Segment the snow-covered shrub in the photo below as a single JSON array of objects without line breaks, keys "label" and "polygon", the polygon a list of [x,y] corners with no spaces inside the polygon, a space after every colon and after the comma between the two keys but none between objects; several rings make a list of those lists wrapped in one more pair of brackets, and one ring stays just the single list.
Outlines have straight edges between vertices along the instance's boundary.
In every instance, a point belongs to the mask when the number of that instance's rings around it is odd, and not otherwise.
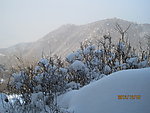
[{"label": "snow-covered shrub", "polygon": [[11,88],[14,94],[15,93],[20,94],[20,95],[22,102],[22,103],[17,104],[19,105],[21,109],[19,112],[34,112],[38,113],[42,112],[46,112],[50,109],[54,112],[56,111],[54,110],[59,110],[59,107],[57,107],[57,96],[65,92],[67,85],[66,77],[67,71],[68,70],[63,67],[63,62],[57,57],[52,57],[49,59],[43,58],[39,61],[37,66],[34,67],[32,66],[25,68],[16,73],[12,74],[13,79],[10,85]]},{"label": "snow-covered shrub", "polygon": [[[84,85],[95,79],[100,78],[101,78],[101,75],[107,75],[114,72],[121,70],[132,69],[140,68],[144,68],[149,66],[149,56],[148,52],[144,52],[140,53],[138,50],[136,54],[136,52],[134,48],[130,45],[129,41],[125,41],[125,37],[123,37],[119,40],[117,44],[112,44],[112,40],[111,42],[112,37],[109,35],[105,35],[104,37],[103,35],[103,40],[97,41],[97,44],[95,44],[90,41],[90,43],[81,43],[80,49],[76,52],[73,53],[77,53],[78,51],[78,56],[82,57],[82,59],[77,59],[77,57],[73,57],[72,61],[70,62],[67,57],[66,60],[68,62],[69,72],[69,76],[73,82],[81,84],[81,81],[85,80],[83,85]],[[123,35],[121,36],[126,36],[124,35]]]},{"label": "snow-covered shrub", "polygon": [[82,86],[83,86],[89,82],[88,78],[87,74],[88,76],[87,72],[88,74],[88,69],[84,63],[78,60],[75,60],[68,68],[68,78],[69,82],[75,81],[73,82],[80,84]]},{"label": "snow-covered shrub", "polygon": [[74,52],[66,56],[66,58],[67,62],[72,63],[76,60],[82,60],[83,57],[81,55],[81,51],[77,51],[75,52]]}]

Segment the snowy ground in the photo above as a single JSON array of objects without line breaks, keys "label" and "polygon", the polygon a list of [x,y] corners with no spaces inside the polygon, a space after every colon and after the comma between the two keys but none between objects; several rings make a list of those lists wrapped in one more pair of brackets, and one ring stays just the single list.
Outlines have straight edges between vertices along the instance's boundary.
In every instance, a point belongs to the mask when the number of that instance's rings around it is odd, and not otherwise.
[{"label": "snowy ground", "polygon": [[[59,105],[71,112],[76,113],[150,113],[150,106],[149,108],[150,102],[150,68],[145,68],[143,69],[137,69],[131,70],[121,71],[114,73],[95,82],[93,82],[86,86],[78,90],[73,90],[63,95],[59,96],[58,101]],[[118,95],[139,95],[142,97],[139,99],[118,99]],[[5,101],[6,96],[4,94],[0,94],[0,113],[4,111],[3,104],[7,104]]]},{"label": "snowy ground", "polygon": [[[60,101],[59,104],[64,107],[69,109],[70,111],[74,111],[74,113],[150,113],[150,106],[149,108],[150,102],[150,68],[144,68],[146,69],[142,69],[122,71],[117,72],[110,75],[88,85],[84,87],[77,91],[73,91],[69,92],[66,94],[59,97]],[[118,99],[118,95],[140,95],[142,99]]]}]

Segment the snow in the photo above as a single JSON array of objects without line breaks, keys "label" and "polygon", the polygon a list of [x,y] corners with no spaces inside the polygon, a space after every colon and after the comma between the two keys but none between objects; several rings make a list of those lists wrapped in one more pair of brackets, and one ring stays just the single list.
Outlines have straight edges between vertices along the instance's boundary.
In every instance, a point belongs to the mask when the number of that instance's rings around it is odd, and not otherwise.
[{"label": "snow", "polygon": [[89,54],[93,51],[94,51],[96,47],[94,45],[90,45],[92,46],[89,46],[85,49],[84,49],[83,53],[87,55],[88,54]]},{"label": "snow", "polygon": [[5,103],[6,105],[5,99],[7,99],[7,96],[5,94],[1,93],[0,94],[0,109],[1,111],[0,112],[5,112],[4,107]]},{"label": "snow", "polygon": [[[86,86],[85,86],[77,91],[71,91],[59,97],[59,102],[60,106],[62,106],[66,108],[68,108],[69,111],[73,111],[75,113],[150,113],[150,106],[149,108],[150,102],[150,96],[149,98],[150,92],[150,68],[144,68],[142,69],[136,69],[121,71],[111,74],[110,75],[90,84]],[[117,95],[140,95],[142,99],[123,99],[119,100]]]},{"label": "snow", "polygon": [[[67,111],[70,111],[70,113],[150,113],[150,106],[149,108],[150,102],[150,96],[149,98],[150,92],[150,68],[144,68],[140,69],[133,69],[116,72],[102,78],[102,79],[92,82],[89,84],[78,90],[72,90],[66,93],[59,96],[57,100],[58,100],[58,105],[63,109]],[[0,94],[0,112],[6,112],[4,108],[8,109],[9,105],[8,103],[15,98],[14,97],[15,96],[9,96],[4,94]],[[42,103],[43,93],[41,92],[37,92],[39,93],[34,93],[31,95],[32,99],[32,104],[37,106],[36,107],[40,110],[42,110],[44,103]],[[118,95],[140,95],[142,99],[118,99]],[[73,82],[68,85],[76,85]],[[76,61],[77,64],[80,64],[79,61]],[[18,76],[16,76],[16,77],[18,81]],[[6,102],[8,98],[9,102]],[[40,112],[44,113],[44,110]],[[15,97],[19,98],[19,96],[17,96]]]},{"label": "snow", "polygon": [[0,52],[0,56],[4,57],[5,55],[1,53]]},{"label": "snow", "polygon": [[83,62],[82,62],[78,60],[74,61],[70,66],[70,70],[71,69],[75,71],[81,70],[85,70],[86,67]]},{"label": "snow", "polygon": [[66,57],[66,59],[68,62],[72,62],[77,59],[80,59],[81,61],[82,57],[80,54],[80,51],[75,51],[77,52],[74,52],[70,54]]},{"label": "snow", "polygon": [[63,73],[67,73],[67,69],[63,68],[60,68],[60,71]]},{"label": "snow", "polygon": [[44,66],[48,66],[49,62],[47,59],[43,58],[41,58],[39,62],[39,64],[43,64]]},{"label": "snow", "polygon": [[21,101],[20,97],[18,96],[20,95],[7,95],[3,93],[0,93],[0,113],[10,113],[14,112],[12,111],[8,108],[13,107],[11,105],[13,104],[10,104],[10,102],[13,103],[18,99]]},{"label": "snow", "polygon": [[94,52],[98,55],[100,55],[104,54],[104,51],[102,50],[97,50]]},{"label": "snow", "polygon": [[42,83],[43,75],[44,74],[38,74],[38,75],[34,77],[34,80],[39,83]]},{"label": "snow", "polygon": [[105,74],[109,74],[111,71],[111,69],[107,64],[104,68],[104,72]]},{"label": "snow", "polygon": [[44,98],[43,93],[41,92],[37,92],[39,93],[32,93],[31,99],[32,101],[31,100],[31,105],[35,106],[40,110],[44,109],[43,108],[43,104],[44,105],[41,100]]},{"label": "snow", "polygon": [[4,83],[5,80],[3,78],[1,79],[0,80],[0,84]]},{"label": "snow", "polygon": [[146,60],[143,61],[138,64],[139,69],[140,68],[143,68],[148,66],[148,61]]},{"label": "snow", "polygon": [[117,67],[121,64],[117,61],[115,63],[116,68]]},{"label": "snow", "polygon": [[138,59],[137,57],[132,57],[134,58],[127,59],[127,63],[134,65],[137,65]]},{"label": "snow", "polygon": [[96,57],[94,57],[91,62],[93,65],[97,65],[101,63],[99,59]]},{"label": "snow", "polygon": [[68,87],[72,89],[77,89],[82,86],[78,83],[72,82],[71,82],[67,84]]},{"label": "snow", "polygon": [[124,51],[125,49],[126,48],[124,43],[123,42],[119,42],[118,46],[121,51]]},{"label": "snow", "polygon": [[41,67],[40,66],[36,66],[35,68],[35,72],[37,72],[41,70]]},{"label": "snow", "polygon": [[73,90],[65,94],[58,97],[58,101],[60,106],[66,109],[68,109],[70,107],[71,101],[74,97],[74,94],[75,96],[78,92],[78,90]]}]

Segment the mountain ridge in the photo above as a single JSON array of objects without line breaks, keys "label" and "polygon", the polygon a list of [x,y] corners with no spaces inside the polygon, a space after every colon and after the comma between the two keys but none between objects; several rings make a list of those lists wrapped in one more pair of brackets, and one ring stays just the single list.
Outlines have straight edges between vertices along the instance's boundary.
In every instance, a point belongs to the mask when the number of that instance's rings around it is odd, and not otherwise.
[{"label": "mountain ridge", "polygon": [[17,44],[20,46],[15,45],[8,48],[2,49],[0,49],[0,53],[8,56],[9,55],[20,55],[20,54],[24,57],[31,58],[29,57],[34,56],[40,58],[44,52],[45,55],[51,55],[58,54],[58,55],[63,57],[63,58],[69,53],[73,51],[74,51],[80,47],[80,42],[82,42],[87,39],[92,39],[93,41],[95,36],[101,37],[100,38],[109,33],[112,37],[114,43],[115,42],[119,40],[117,39],[121,37],[119,33],[114,29],[117,22],[120,25],[124,31],[131,23],[131,27],[129,28],[127,37],[128,37],[131,43],[134,47],[138,47],[139,40],[140,41],[144,44],[141,46],[145,47],[146,42],[147,41],[143,38],[145,34],[150,34],[150,24],[140,24],[133,22],[128,21],[117,18],[113,18],[111,19],[106,19],[90,23],[82,25],[78,25],[70,24],[63,25],[57,29],[50,32],[46,35],[38,40],[34,42],[29,43]]}]

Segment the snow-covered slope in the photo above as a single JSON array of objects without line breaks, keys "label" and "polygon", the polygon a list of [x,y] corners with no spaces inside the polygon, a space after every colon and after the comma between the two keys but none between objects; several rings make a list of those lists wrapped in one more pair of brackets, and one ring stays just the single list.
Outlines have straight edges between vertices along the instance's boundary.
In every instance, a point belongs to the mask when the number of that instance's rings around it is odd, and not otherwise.
[{"label": "snow-covered slope", "polygon": [[[59,104],[65,108],[69,109],[70,111],[74,111],[74,113],[150,113],[150,106],[149,108],[150,102],[150,68],[147,68],[143,69],[138,69],[122,71],[117,72],[110,75],[90,84],[84,87],[77,91],[71,91],[64,95],[59,97]],[[139,99],[118,99],[118,95],[139,95],[142,97]]]},{"label": "snow-covered slope", "polygon": [[[150,102],[150,68],[145,68],[141,69],[135,69],[123,71],[121,71],[114,73],[95,82],[93,82],[86,86],[78,90],[73,90],[65,94],[58,97],[58,102],[59,106],[64,108],[71,112],[72,113],[150,113],[150,106],[149,108]],[[7,99],[5,94],[0,94],[0,109],[2,113],[6,111],[5,109],[10,110],[8,105],[7,104]],[[131,96],[134,95],[138,95],[142,97],[139,99],[134,98],[122,99],[118,99],[118,95],[127,95]]]}]

